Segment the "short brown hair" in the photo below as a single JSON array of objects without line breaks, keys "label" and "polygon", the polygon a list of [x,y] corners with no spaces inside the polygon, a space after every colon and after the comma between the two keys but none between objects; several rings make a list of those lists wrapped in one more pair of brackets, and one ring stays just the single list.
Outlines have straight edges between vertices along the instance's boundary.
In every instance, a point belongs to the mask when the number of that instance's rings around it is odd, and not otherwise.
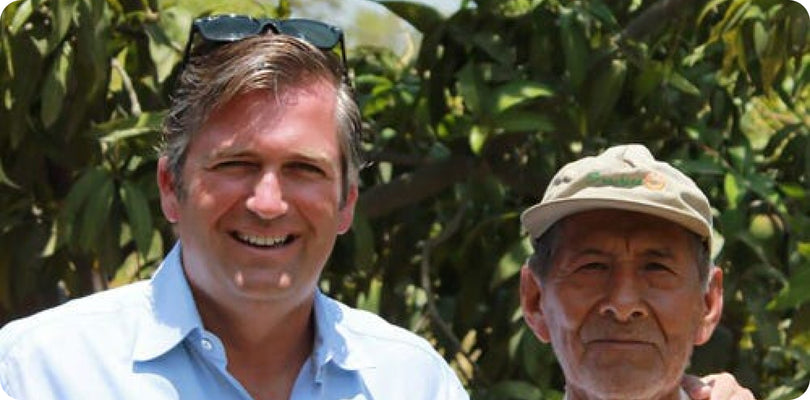
[{"label": "short brown hair", "polygon": [[359,137],[361,125],[360,113],[345,75],[344,67],[334,53],[322,51],[307,42],[290,36],[270,33],[219,46],[208,52],[191,56],[180,75],[172,98],[168,116],[164,121],[162,154],[168,158],[168,164],[173,177],[175,190],[181,198],[185,190],[181,174],[189,144],[195,134],[214,111],[239,95],[258,90],[268,90],[275,96],[279,96],[286,91],[300,87],[317,79],[321,79],[335,86],[337,99],[336,114],[341,151],[342,183],[341,202],[345,201],[350,184],[356,184],[362,159],[359,147]]}]

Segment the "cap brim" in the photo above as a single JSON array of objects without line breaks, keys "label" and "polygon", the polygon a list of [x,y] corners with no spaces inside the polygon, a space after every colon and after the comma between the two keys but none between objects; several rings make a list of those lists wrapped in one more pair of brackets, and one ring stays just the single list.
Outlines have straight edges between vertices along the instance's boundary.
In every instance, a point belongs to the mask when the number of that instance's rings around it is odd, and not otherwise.
[{"label": "cap brim", "polygon": [[626,200],[611,198],[570,198],[557,201],[553,201],[533,206],[522,213],[521,218],[522,225],[532,238],[539,237],[556,222],[570,215],[586,211],[598,209],[616,209],[639,212],[655,216],[669,220],[684,227],[711,242],[711,228],[704,222],[687,213],[671,208],[637,199],[633,200]]}]

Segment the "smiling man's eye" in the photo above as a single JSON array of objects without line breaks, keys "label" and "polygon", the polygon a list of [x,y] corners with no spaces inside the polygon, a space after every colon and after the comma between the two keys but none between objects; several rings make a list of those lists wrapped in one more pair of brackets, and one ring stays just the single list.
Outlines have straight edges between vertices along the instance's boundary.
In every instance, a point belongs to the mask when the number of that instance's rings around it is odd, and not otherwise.
[{"label": "smiling man's eye", "polygon": [[303,162],[291,163],[289,167],[295,170],[304,172],[309,173],[313,173],[321,175],[326,175],[323,169],[315,164]]},{"label": "smiling man's eye", "polygon": [[592,263],[587,263],[579,267],[578,270],[583,271],[603,271],[608,269],[608,266],[606,264],[599,262],[590,262]]},{"label": "smiling man's eye", "polygon": [[243,160],[229,160],[225,161],[217,162],[214,166],[215,169],[222,169],[242,167],[248,167],[252,165],[250,162]]}]

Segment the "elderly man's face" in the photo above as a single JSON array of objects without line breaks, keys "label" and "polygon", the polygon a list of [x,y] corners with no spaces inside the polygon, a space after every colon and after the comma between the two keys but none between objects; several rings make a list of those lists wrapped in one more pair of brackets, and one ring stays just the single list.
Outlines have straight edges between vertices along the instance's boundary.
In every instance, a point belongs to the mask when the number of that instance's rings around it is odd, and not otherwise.
[{"label": "elderly man's face", "polygon": [[551,343],[566,377],[568,394],[573,398],[663,398],[677,394],[680,380],[694,345],[707,341],[718,321],[722,304],[722,273],[717,267],[710,271],[711,284],[707,292],[700,281],[694,242],[685,229],[669,221],[645,214],[616,210],[596,210],[576,214],[562,221],[551,269],[542,280],[525,267],[522,272],[521,295],[526,321],[541,340]]}]

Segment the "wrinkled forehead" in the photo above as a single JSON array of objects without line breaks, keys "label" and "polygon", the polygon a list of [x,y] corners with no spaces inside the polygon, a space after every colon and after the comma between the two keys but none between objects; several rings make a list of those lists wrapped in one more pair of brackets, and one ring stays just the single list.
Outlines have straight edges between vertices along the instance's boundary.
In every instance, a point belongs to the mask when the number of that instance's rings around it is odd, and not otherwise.
[{"label": "wrinkled forehead", "polygon": [[665,247],[673,247],[677,250],[683,249],[688,251],[689,239],[689,230],[671,221],[648,214],[631,211],[610,209],[599,209],[582,212],[568,216],[560,221],[560,236],[559,246],[572,247],[602,243],[609,241],[620,241],[628,244]]}]

